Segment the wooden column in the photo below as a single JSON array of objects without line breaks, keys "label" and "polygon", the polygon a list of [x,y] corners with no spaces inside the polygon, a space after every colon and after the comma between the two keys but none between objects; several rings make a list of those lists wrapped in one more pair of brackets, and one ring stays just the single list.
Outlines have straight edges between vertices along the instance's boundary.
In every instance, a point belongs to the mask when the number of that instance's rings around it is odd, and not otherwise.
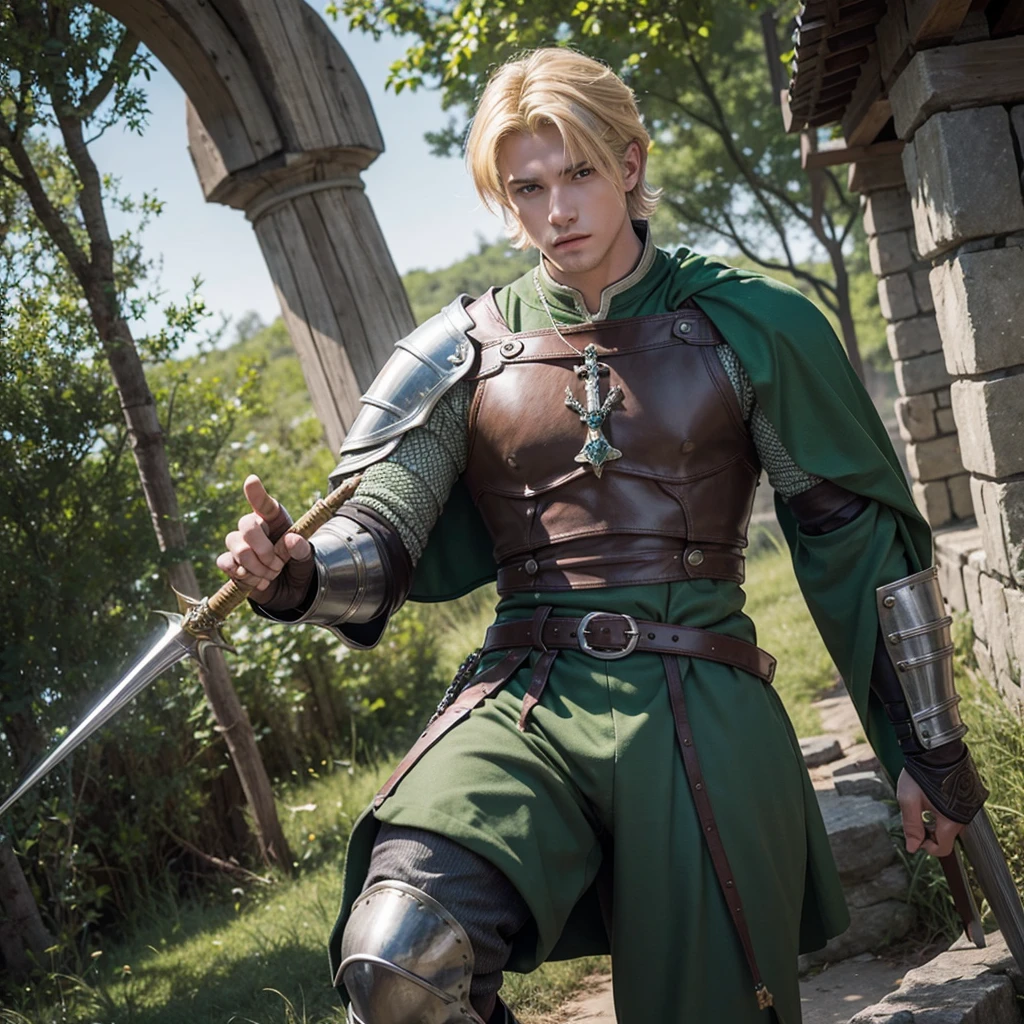
[{"label": "wooden column", "polygon": [[383,142],[366,92],[345,52],[316,11],[301,0],[100,0],[100,4],[131,28],[175,76],[188,95],[189,146],[205,198],[243,210],[254,225],[328,445],[336,450],[358,409],[358,399],[388,357],[395,341],[413,329],[414,321],[404,290],[363,189],[360,174],[383,150]]}]

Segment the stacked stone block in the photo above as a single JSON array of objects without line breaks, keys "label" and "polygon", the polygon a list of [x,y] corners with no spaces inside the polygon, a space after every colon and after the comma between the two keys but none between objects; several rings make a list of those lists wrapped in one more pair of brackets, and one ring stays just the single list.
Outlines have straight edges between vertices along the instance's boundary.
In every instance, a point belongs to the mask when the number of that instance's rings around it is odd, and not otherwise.
[{"label": "stacked stone block", "polygon": [[[1024,195],[1022,191],[1024,132],[1024,83],[1019,94],[1007,94],[1007,76],[993,75],[990,93],[983,74],[969,78],[958,69],[994,67],[1011,40],[982,40],[917,52],[889,93],[897,129],[906,143],[903,161],[913,220],[912,245],[932,265],[928,277],[945,370],[952,380],[948,406],[905,410],[908,424],[924,419],[920,432],[932,429],[927,413],[956,421],[963,465],[968,473],[970,499],[978,524],[979,549],[969,550],[955,538],[938,538],[937,552],[951,604],[963,601],[972,615],[978,660],[983,672],[1013,703],[1022,701],[1021,668],[1024,663]],[[962,589],[950,577],[959,574]]]},{"label": "stacked stone block", "polygon": [[901,396],[896,403],[896,414],[901,437],[904,441],[915,500],[933,528],[945,527],[973,516],[968,476],[962,464],[950,393],[951,377],[946,368],[929,280],[929,265],[916,255],[913,214],[909,195],[905,187],[874,190],[864,197],[864,220],[872,268],[877,277],[880,309],[887,322],[887,339]]}]

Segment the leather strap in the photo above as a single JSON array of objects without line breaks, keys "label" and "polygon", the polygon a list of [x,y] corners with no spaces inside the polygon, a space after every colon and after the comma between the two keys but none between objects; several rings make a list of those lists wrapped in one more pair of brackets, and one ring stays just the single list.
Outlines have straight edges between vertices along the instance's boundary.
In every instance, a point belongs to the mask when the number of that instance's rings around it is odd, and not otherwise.
[{"label": "leather strap", "polygon": [[663,654],[663,659],[677,738],[686,774],[704,837],[722,893],[733,921],[751,972],[759,1008],[765,1009],[773,1005],[773,998],[762,981],[745,917],[742,903],[716,822],[701,770],[686,706],[677,658]]},{"label": "leather strap", "polygon": [[[589,621],[586,640],[597,656],[626,649],[631,640],[629,633],[634,623],[639,633],[633,649],[637,651],[697,657],[730,665],[748,672],[770,684],[774,677],[776,662],[771,655],[754,645],[734,637],[704,629],[640,620],[632,620],[615,613],[600,613]],[[580,645],[579,632],[581,618],[547,617],[539,629],[535,618],[493,624],[487,631],[483,651],[530,647],[543,651],[569,649],[586,650]]]},{"label": "leather strap", "polygon": [[378,809],[392,793],[404,776],[441,737],[490,695],[499,690],[527,659],[530,653],[530,647],[510,651],[502,661],[479,675],[475,683],[468,687],[436,718],[424,730],[374,798],[373,808]]}]

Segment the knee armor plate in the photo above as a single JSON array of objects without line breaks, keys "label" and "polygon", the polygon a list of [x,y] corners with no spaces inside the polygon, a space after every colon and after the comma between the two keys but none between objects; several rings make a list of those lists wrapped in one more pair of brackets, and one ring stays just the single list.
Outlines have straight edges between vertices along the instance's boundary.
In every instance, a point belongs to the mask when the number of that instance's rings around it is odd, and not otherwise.
[{"label": "knee armor plate", "polygon": [[351,1000],[349,1024],[485,1024],[472,1007],[469,998],[475,958],[466,931],[443,906],[418,888],[399,881],[386,881],[371,886],[356,899],[343,935],[340,966],[335,984],[343,984]]}]

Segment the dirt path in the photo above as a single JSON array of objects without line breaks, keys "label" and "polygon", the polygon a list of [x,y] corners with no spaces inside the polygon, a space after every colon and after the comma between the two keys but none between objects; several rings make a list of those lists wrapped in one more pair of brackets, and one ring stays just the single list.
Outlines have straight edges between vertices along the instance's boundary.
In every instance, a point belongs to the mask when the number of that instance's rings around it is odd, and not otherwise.
[{"label": "dirt path", "polygon": [[[815,976],[802,980],[800,985],[801,995],[802,1024],[845,1024],[858,1011],[874,1004],[897,987],[907,967],[866,955],[831,966]],[[584,982],[584,989],[576,998],[535,1024],[617,1024],[612,1002],[611,979],[610,975],[596,975]]]}]

